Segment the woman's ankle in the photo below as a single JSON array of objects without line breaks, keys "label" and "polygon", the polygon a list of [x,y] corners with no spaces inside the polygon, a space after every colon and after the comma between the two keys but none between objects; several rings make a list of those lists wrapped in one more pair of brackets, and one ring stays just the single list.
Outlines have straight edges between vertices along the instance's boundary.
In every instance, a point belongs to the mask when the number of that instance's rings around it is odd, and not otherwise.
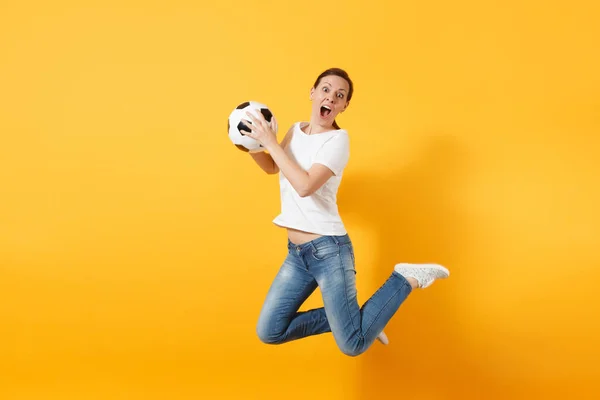
[{"label": "woman's ankle", "polygon": [[418,288],[418,284],[417,280],[411,277],[407,277],[404,279],[406,279],[412,288],[413,289],[414,289]]}]

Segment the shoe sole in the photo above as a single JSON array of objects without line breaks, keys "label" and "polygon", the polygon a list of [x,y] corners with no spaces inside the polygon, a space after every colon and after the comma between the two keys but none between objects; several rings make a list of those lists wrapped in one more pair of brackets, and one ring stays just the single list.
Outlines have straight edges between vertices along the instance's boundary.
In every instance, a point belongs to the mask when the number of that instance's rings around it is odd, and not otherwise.
[{"label": "shoe sole", "polygon": [[[450,271],[446,268],[438,264],[425,264],[427,263],[419,264],[414,264],[401,263],[397,264],[397,265],[400,270],[404,265],[408,268],[414,269],[425,268],[432,269],[443,272],[445,274],[445,278],[449,277],[450,275]],[[423,267],[419,267],[420,264]],[[395,271],[399,272],[398,270]],[[424,266],[427,265],[426,267]]]}]

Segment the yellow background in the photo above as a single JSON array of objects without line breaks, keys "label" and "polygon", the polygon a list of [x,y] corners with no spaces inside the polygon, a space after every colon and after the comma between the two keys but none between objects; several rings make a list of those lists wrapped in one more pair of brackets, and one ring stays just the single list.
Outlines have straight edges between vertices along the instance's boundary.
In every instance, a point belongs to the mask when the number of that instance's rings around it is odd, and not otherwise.
[{"label": "yellow background", "polygon": [[[287,2],[265,1],[172,1],[2,2],[0,17],[0,399],[468,399],[595,398],[600,395],[600,309],[597,295],[600,281],[600,78],[598,6],[579,1],[419,1]],[[280,346],[264,346],[255,335],[255,323],[266,291],[285,255],[285,233],[270,223],[279,210],[277,177],[264,175],[252,161],[230,143],[225,130],[227,114],[240,102],[251,99],[267,103],[279,120],[280,132],[310,114],[309,90],[319,72],[331,66],[346,68],[356,83],[355,99],[338,121],[351,135],[351,158],[339,195],[340,210],[356,248],[359,300],[362,304],[390,273],[395,262],[437,261],[449,267],[452,278],[412,295],[388,325],[389,347],[377,343],[359,358],[344,357],[328,334]],[[304,307],[321,306],[318,291]]]}]

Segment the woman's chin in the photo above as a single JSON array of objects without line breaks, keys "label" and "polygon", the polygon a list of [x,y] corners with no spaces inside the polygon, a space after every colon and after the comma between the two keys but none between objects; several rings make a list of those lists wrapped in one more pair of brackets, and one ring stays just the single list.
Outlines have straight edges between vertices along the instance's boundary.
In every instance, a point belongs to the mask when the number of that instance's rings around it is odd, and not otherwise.
[{"label": "woman's chin", "polygon": [[320,112],[317,116],[317,120],[319,124],[320,125],[327,126],[331,126],[333,123],[335,119],[334,115],[331,113],[330,113],[327,115],[322,115]]}]

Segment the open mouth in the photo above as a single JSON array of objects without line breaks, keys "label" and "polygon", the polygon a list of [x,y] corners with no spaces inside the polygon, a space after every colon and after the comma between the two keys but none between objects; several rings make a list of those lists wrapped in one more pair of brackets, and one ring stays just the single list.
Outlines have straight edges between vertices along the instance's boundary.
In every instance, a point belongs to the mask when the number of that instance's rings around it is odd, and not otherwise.
[{"label": "open mouth", "polygon": [[320,111],[320,113],[321,117],[325,118],[333,111],[327,106],[321,106]]}]

